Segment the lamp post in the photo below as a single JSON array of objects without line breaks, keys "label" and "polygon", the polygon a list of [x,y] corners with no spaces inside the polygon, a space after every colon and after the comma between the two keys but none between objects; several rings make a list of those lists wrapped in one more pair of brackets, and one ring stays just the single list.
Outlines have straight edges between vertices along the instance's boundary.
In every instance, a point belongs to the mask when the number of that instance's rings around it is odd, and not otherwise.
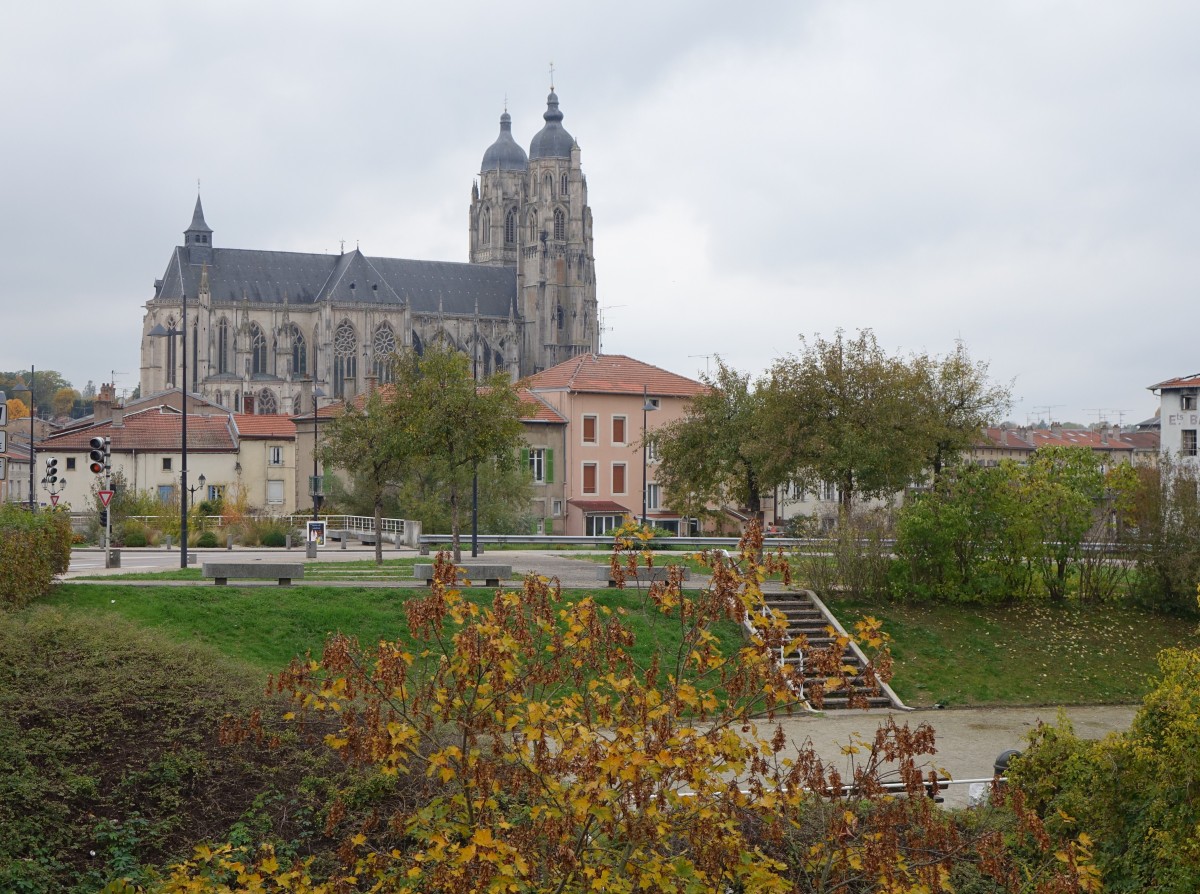
[{"label": "lamp post", "polygon": [[188,538],[187,515],[188,506],[187,453],[187,340],[186,336],[187,320],[187,310],[186,291],[181,296],[181,326],[178,331],[173,328],[168,330],[158,323],[148,332],[149,336],[174,338],[177,334],[181,336],[181,364],[181,481],[180,498],[181,508],[180,531],[180,567],[186,570],[188,563]]},{"label": "lamp post", "polygon": [[642,434],[643,470],[642,493],[642,515],[641,522],[643,529],[647,523],[647,502],[648,486],[647,479],[648,461],[647,428],[647,418],[648,412],[658,410],[657,405],[651,402],[648,397],[647,386],[643,385],[643,429]]},{"label": "lamp post", "polygon": [[315,387],[313,393],[313,416],[314,432],[313,455],[313,473],[310,484],[311,495],[313,502],[313,521],[317,521],[319,508],[323,498],[323,488],[318,471],[318,437],[319,433],[318,398],[326,395],[321,388]]},{"label": "lamp post", "polygon": [[198,481],[197,485],[188,488],[188,492],[191,497],[191,502],[194,503],[194,496],[195,492],[204,490],[207,478],[202,472],[198,477]]}]

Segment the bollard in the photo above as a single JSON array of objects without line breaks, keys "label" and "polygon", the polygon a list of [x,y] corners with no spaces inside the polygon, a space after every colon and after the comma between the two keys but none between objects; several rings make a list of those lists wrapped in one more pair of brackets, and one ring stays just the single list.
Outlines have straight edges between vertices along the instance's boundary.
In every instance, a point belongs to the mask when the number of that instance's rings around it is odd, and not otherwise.
[{"label": "bollard", "polygon": [[171,535],[166,535],[164,544],[164,548],[168,550],[172,548],[172,539]]},{"label": "bollard", "polygon": [[227,550],[233,550],[234,537],[231,533],[227,537]]},{"label": "bollard", "polygon": [[285,547],[288,551],[292,549],[292,535],[289,533],[285,535]]},{"label": "bollard", "polygon": [[347,550],[348,533],[347,531],[343,531],[340,543],[341,543],[341,550]]},{"label": "bollard", "polygon": [[306,558],[313,559],[317,558],[317,544],[315,540],[311,540],[307,542],[306,554]]}]

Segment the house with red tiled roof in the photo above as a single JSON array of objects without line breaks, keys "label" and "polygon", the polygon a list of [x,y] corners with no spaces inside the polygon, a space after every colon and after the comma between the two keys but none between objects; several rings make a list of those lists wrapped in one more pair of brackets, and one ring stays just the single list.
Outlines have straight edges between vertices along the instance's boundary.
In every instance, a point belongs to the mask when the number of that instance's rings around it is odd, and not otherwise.
[{"label": "house with red tiled roof", "polygon": [[[43,439],[37,445],[39,465],[49,458],[57,458],[59,475],[67,481],[58,503],[84,512],[93,506],[95,485],[103,479],[89,471],[90,438],[106,436],[110,440],[111,470],[130,489],[155,492],[164,502],[178,498],[181,468],[182,414],[172,407],[158,406],[131,413],[119,412],[107,421],[84,427],[74,427]],[[228,415],[189,415],[187,421],[189,489],[196,488],[189,498],[196,500],[215,498],[232,487],[247,488],[253,484],[242,472],[239,456],[240,439],[232,417]],[[251,505],[261,505],[251,499]]]},{"label": "house with red tiled roof", "polygon": [[1200,372],[1171,379],[1149,386],[1149,390],[1156,392],[1160,402],[1160,450],[1193,464],[1198,462],[1198,433],[1200,429]]},{"label": "house with red tiled roof", "polygon": [[994,466],[1006,459],[1025,463],[1036,449],[1052,447],[1084,447],[1098,455],[1105,466],[1114,466],[1122,462],[1134,465],[1156,464],[1158,452],[1158,433],[1151,431],[1125,432],[1117,425],[1104,425],[1095,429],[1067,428],[1055,423],[1050,428],[1004,427],[985,429],[969,452],[969,460],[977,465]]},{"label": "house with red tiled roof", "polygon": [[[583,354],[538,373],[525,381],[529,392],[564,420],[561,461],[551,454],[553,480],[545,483],[561,489],[561,499],[550,495],[542,525],[568,535],[604,535],[622,523],[628,515],[640,519],[644,511],[648,524],[686,534],[689,522],[667,508],[667,496],[655,479],[656,459],[645,447],[645,435],[683,416],[688,401],[705,390],[704,384],[623,355]],[[534,462],[536,447],[530,445],[530,463]]]}]

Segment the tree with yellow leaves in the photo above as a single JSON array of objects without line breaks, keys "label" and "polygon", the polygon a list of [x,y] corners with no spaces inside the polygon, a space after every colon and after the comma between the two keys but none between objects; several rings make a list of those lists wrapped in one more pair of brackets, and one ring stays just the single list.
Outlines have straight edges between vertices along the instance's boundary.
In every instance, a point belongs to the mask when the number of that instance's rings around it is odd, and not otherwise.
[{"label": "tree with yellow leaves", "polygon": [[[846,773],[822,763],[810,746],[795,747],[772,722],[780,712],[798,709],[805,682],[820,678],[825,691],[848,687],[850,670],[840,661],[848,639],[808,653],[803,667],[777,660],[799,647],[764,601],[761,583],[782,557],[759,561],[762,535],[753,531],[735,561],[709,555],[713,583],[699,593],[683,592],[679,571],[642,592],[641,611],[671,620],[678,644],[641,667],[634,662],[632,618],[589,597],[568,598],[554,582],[530,576],[518,592],[497,592],[489,603],[473,602],[458,589],[455,566],[439,555],[430,592],[406,604],[412,643],[384,642],[366,652],[342,635],[329,638],[321,660],[297,660],[273,682],[296,706],[286,719],[302,724],[314,714],[333,714],[341,725],[325,741],[345,758],[404,783],[391,811],[350,830],[340,854],[342,871],[320,880],[303,860],[282,866],[271,848],[205,847],[174,871],[166,891],[423,892],[621,892],[944,891],[965,844],[956,827],[924,795],[933,781],[918,768],[917,757],[933,750],[933,730],[887,724],[862,747],[863,759]],[[652,562],[647,533],[630,527],[619,532],[615,569],[632,570]],[[887,666],[886,639],[873,621],[863,621],[855,635],[876,653],[867,674]],[[744,638],[722,643],[713,630],[729,621],[743,627]],[[263,731],[257,717],[229,735],[243,738]],[[899,798],[883,787],[889,772],[901,781]],[[333,828],[348,812],[335,802],[328,813]]]}]

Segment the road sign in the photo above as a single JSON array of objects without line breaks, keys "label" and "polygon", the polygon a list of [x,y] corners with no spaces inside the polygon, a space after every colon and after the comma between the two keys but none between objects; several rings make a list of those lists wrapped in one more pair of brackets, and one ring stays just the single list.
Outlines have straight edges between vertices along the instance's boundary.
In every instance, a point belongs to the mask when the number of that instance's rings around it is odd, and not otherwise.
[{"label": "road sign", "polygon": [[0,392],[0,426],[6,426],[8,423],[8,413],[6,400],[3,397],[3,392]]},{"label": "road sign", "polygon": [[50,494],[50,500],[53,507],[57,507],[59,500],[59,494]]},{"label": "road sign", "polygon": [[6,458],[0,456],[0,480],[7,479],[6,462]]},{"label": "road sign", "polygon": [[7,432],[0,429],[0,453],[6,452],[6,438]]},{"label": "road sign", "polygon": [[98,495],[104,508],[108,508],[115,491],[110,490],[99,490]]}]

